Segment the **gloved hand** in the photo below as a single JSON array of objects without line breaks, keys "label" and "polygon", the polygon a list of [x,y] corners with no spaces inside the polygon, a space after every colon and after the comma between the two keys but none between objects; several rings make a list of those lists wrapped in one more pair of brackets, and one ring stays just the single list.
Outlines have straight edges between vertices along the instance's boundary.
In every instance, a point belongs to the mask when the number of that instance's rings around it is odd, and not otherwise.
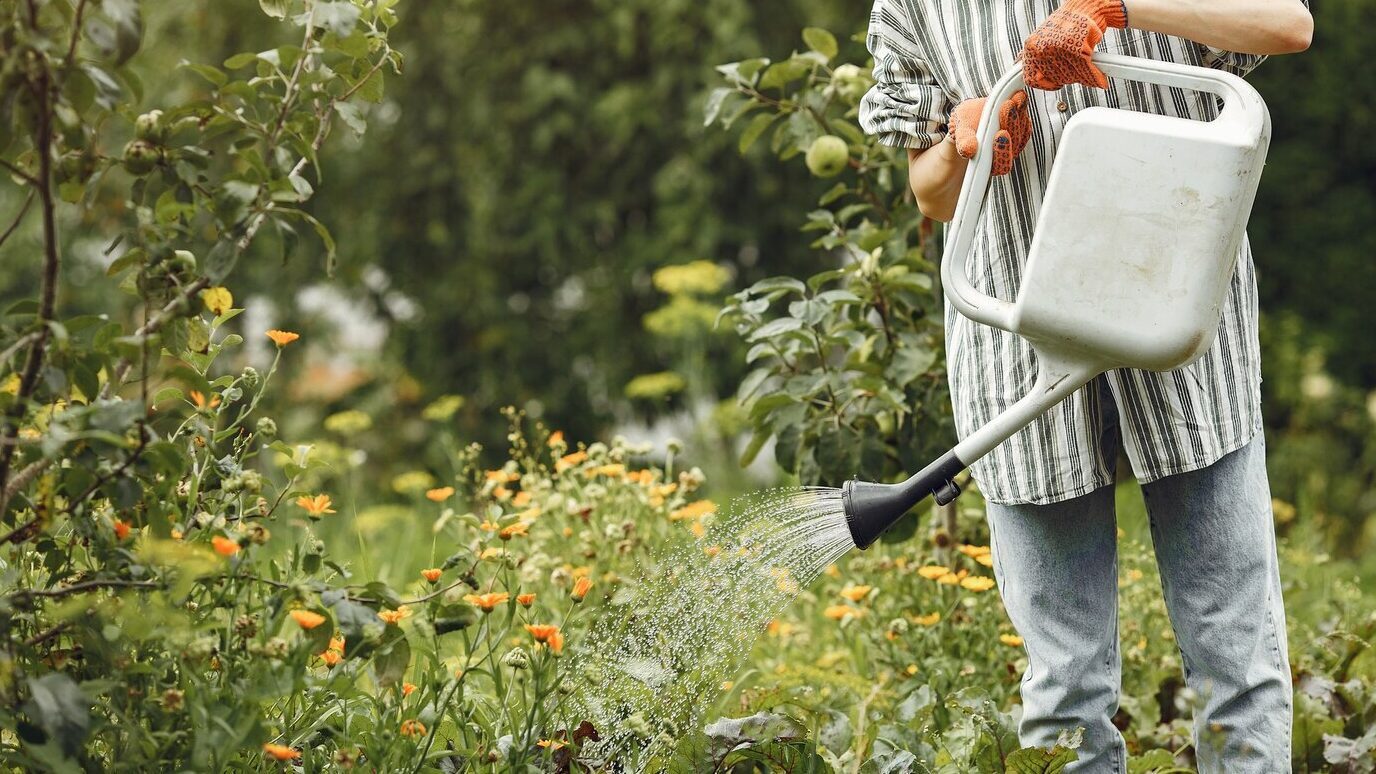
[{"label": "gloved hand", "polygon": [[[1005,175],[1010,172],[1015,158],[1022,152],[1031,136],[1032,126],[1027,104],[1028,94],[1020,89],[1001,105],[996,113],[1000,128],[996,134],[991,174],[995,176]],[[980,116],[988,98],[976,98],[962,101],[954,109],[948,121],[949,134],[954,142],[957,154],[968,159],[973,158],[978,149],[976,130]]]},{"label": "gloved hand", "polygon": [[1107,89],[1107,78],[1091,60],[1094,49],[1108,28],[1126,28],[1127,14],[1124,0],[1068,0],[1049,16],[1026,40],[1021,55],[1026,83],[1034,88],[1055,90],[1071,82]]}]

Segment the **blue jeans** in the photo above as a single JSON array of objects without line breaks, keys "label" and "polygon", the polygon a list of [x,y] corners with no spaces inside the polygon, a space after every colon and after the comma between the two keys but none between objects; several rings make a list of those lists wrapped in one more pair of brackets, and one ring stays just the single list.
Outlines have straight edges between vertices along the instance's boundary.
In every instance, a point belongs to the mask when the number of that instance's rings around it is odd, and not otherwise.
[{"label": "blue jeans", "polygon": [[[1167,608],[1181,653],[1187,685],[1202,699],[1195,718],[1196,754],[1200,772],[1291,772],[1292,687],[1263,436],[1206,468],[1166,477],[1142,487]],[[1061,730],[1085,729],[1080,758],[1067,772],[1126,772],[1124,739],[1110,721],[1117,709],[1120,686],[1117,589],[1117,535],[1114,488],[1108,486],[1077,498],[1048,505],[987,505],[995,573],[1007,611],[1025,643],[1029,663],[1021,683],[1023,710],[1019,731],[1022,745],[1051,746]],[[1105,430],[1105,442],[1115,443],[1112,424]]]}]

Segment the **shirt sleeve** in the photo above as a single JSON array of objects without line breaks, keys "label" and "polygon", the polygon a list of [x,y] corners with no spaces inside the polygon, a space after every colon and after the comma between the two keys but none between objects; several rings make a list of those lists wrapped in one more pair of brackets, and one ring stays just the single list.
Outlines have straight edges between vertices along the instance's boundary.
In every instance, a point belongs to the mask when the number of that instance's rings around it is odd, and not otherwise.
[{"label": "shirt sleeve", "polygon": [[912,23],[891,0],[876,0],[871,16],[867,45],[874,59],[874,84],[861,101],[859,115],[861,127],[868,133],[876,136],[881,144],[914,149],[928,148],[944,140],[947,118],[954,105],[934,78],[930,66],[915,50],[913,30],[906,28]]},{"label": "shirt sleeve", "polygon": [[1207,46],[1201,46],[1201,61],[1203,66],[1228,72],[1243,78],[1268,57],[1265,55],[1245,54]]}]

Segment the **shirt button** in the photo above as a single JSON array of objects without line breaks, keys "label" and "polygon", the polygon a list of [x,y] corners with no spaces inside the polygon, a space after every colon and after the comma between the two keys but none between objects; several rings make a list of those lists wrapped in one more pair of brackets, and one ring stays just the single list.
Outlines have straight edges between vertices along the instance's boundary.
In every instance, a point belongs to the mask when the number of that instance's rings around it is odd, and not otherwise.
[{"label": "shirt button", "polygon": [[1056,107],[1059,112],[1067,112],[1069,108],[1068,102],[1062,100],[1057,103]]}]

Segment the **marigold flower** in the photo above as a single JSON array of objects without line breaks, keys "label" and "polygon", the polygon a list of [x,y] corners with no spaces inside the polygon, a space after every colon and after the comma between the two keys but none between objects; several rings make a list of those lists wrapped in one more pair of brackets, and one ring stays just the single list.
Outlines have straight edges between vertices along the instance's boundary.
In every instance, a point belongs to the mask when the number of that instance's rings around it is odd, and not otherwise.
[{"label": "marigold flower", "polygon": [[309,610],[301,609],[291,610],[289,614],[300,627],[306,630],[310,630],[315,628],[326,621],[326,617],[320,614]]},{"label": "marigold flower", "polygon": [[130,524],[122,520],[116,520],[113,525],[113,530],[117,539],[121,541],[127,538],[130,533],[132,528]]},{"label": "marigold flower", "polygon": [[490,613],[498,605],[507,602],[510,597],[509,592],[492,592],[483,594],[468,594],[464,596],[464,600],[480,608],[483,613]]},{"label": "marigold flower", "polygon": [[690,533],[696,538],[700,538],[705,535],[706,527],[701,521],[693,521],[690,525]]},{"label": "marigold flower", "polygon": [[403,696],[408,696],[416,690],[417,686],[413,684],[409,683],[404,683],[401,687],[402,692]]},{"label": "marigold flower", "polygon": [[918,568],[917,573],[922,577],[931,580],[936,580],[950,573],[950,568],[942,565],[929,565]]},{"label": "marigold flower", "polygon": [[342,653],[345,646],[345,642],[344,637],[336,636],[331,638],[327,647],[327,650],[337,651],[337,652]]},{"label": "marigold flower", "polygon": [[426,735],[427,729],[419,720],[409,719],[402,722],[400,729],[401,735],[408,737],[421,736]]},{"label": "marigold flower", "polygon": [[979,546],[963,544],[956,549],[961,553],[972,558],[977,558],[980,556],[990,554],[991,550],[990,546]]},{"label": "marigold flower", "polygon": [[590,478],[598,476],[616,477],[623,476],[626,472],[625,464],[615,463],[611,463],[598,466],[585,471],[585,477]]},{"label": "marigold flower", "polygon": [[709,500],[700,500],[686,505],[671,512],[669,517],[671,521],[677,521],[689,519],[697,519],[707,514],[715,512],[716,508],[715,503]]},{"label": "marigold flower", "polygon": [[560,740],[554,739],[541,739],[536,742],[538,747],[556,750],[561,749],[566,746],[566,743]]},{"label": "marigold flower", "polygon": [[515,537],[528,536],[528,524],[519,521],[502,528],[498,533],[498,537],[503,540],[509,540]]},{"label": "marigold flower", "polygon": [[983,566],[992,568],[994,563],[991,554],[983,554],[978,556],[974,557],[975,561]]},{"label": "marigold flower", "polygon": [[1002,644],[1012,647],[1021,647],[1024,643],[1023,638],[1017,635],[1009,634],[1001,634],[999,639]]},{"label": "marigold flower", "polygon": [[960,585],[964,588],[971,591],[978,592],[986,591],[994,587],[995,582],[992,578],[985,576],[973,576],[964,578],[960,581]]},{"label": "marigold flower", "polygon": [[212,409],[218,407],[221,402],[220,396],[212,394],[208,400],[199,390],[190,390],[188,394],[191,400],[198,410]]},{"label": "marigold flower", "polygon": [[485,479],[489,481],[508,482],[516,482],[521,477],[517,473],[504,470],[489,470],[485,472]]},{"label": "marigold flower", "polygon": [[576,602],[582,602],[593,585],[592,580],[584,575],[576,580],[570,596]]},{"label": "marigold flower", "polygon": [[834,605],[826,608],[822,613],[826,618],[838,621],[848,616],[859,617],[864,614],[864,610],[845,605]]},{"label": "marigold flower", "polygon": [[454,487],[450,486],[445,486],[427,490],[424,495],[430,500],[436,502],[441,502],[447,499],[453,495],[455,491]]},{"label": "marigold flower", "polygon": [[298,759],[302,756],[300,752],[288,746],[270,743],[265,743],[262,747],[265,754],[279,761],[285,761]]},{"label": "marigold flower", "polygon": [[212,546],[216,553],[226,557],[230,557],[238,553],[240,549],[240,545],[237,541],[227,537],[218,535],[211,538]]},{"label": "marigold flower", "polygon": [[530,608],[537,596],[535,593],[524,593],[517,595],[516,600],[520,605],[526,608]]},{"label": "marigold flower", "polygon": [[587,460],[589,455],[583,449],[575,452],[565,455],[556,461],[555,468],[556,472],[562,472]]},{"label": "marigold flower", "polygon": [[839,578],[841,574],[838,565],[833,563],[827,566],[824,571],[824,574],[832,578]]},{"label": "marigold flower", "polygon": [[481,553],[479,557],[482,560],[487,560],[497,558],[503,555],[503,549],[499,547],[493,546],[484,549]]},{"label": "marigold flower", "polygon": [[547,644],[554,653],[561,653],[563,644],[563,638],[559,627],[551,624],[526,624],[525,628],[536,642]]},{"label": "marigold flower", "polygon": [[547,445],[552,448],[559,445],[564,444],[564,434],[562,430],[556,430],[550,434],[547,441]]},{"label": "marigold flower", "polygon": [[183,532],[179,529],[174,528],[171,530],[170,537],[174,540],[181,540],[183,537]]},{"label": "marigold flower", "polygon": [[519,508],[523,508],[531,502],[532,496],[530,492],[526,491],[519,491],[512,497],[512,506]]},{"label": "marigold flower", "polygon": [[199,295],[206,309],[218,317],[231,309],[233,302],[233,297],[228,289],[217,285],[201,291]]},{"label": "marigold flower", "polygon": [[484,531],[493,532],[500,530],[501,526],[497,523],[490,520],[484,520],[479,526],[480,529]]},{"label": "marigold flower", "polygon": [[512,496],[512,491],[505,486],[499,485],[492,490],[492,494],[493,498],[500,501],[504,501],[508,499]]},{"label": "marigold flower", "polygon": [[930,627],[936,625],[941,619],[941,614],[935,611],[925,615],[915,616],[911,616],[911,620],[918,625]]},{"label": "marigold flower", "polygon": [[314,518],[318,518],[325,514],[331,514],[336,512],[332,507],[331,497],[326,494],[319,494],[314,496],[306,495],[301,496],[295,501],[296,505],[306,510],[309,515]]},{"label": "marigold flower", "polygon": [[343,658],[342,653],[331,649],[321,653],[320,657],[325,664],[330,667],[333,667],[339,663]]},{"label": "marigold flower", "polygon": [[704,548],[704,553],[709,557],[716,557],[720,552],[722,548],[718,545],[712,545]]},{"label": "marigold flower", "polygon": [[281,348],[295,341],[300,337],[298,333],[281,330],[273,329],[266,331],[265,335],[272,340],[277,347]]},{"label": "marigold flower", "polygon": [[377,613],[379,618],[388,624],[397,624],[410,613],[409,609],[403,605],[394,610],[382,610]]},{"label": "marigold flower", "polygon": [[852,602],[858,603],[862,600],[869,594],[873,587],[869,585],[861,585],[857,586],[848,586],[839,592],[840,596]]},{"label": "marigold flower", "polygon": [[428,568],[420,571],[420,573],[425,580],[432,584],[437,582],[441,577],[444,571],[440,568]]}]

